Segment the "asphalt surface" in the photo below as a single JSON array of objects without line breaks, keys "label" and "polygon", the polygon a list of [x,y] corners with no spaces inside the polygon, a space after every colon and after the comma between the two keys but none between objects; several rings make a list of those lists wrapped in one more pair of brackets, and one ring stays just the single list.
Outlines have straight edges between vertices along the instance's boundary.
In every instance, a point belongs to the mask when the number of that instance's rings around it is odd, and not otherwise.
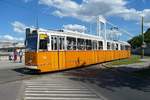
[{"label": "asphalt surface", "polygon": [[30,72],[30,71],[26,69],[23,63],[13,62],[11,62],[6,60],[4,61],[0,61],[0,100],[17,100],[16,97],[17,99],[19,95],[20,97],[20,88],[22,84],[22,80],[28,79],[32,78],[36,76],[35,74]]},{"label": "asphalt surface", "polygon": [[[42,97],[48,97],[44,99],[60,99],[67,100],[73,97],[74,97],[74,100],[87,99],[86,97],[87,95],[92,96],[88,98],[90,99],[88,100],[150,100],[150,69],[147,67],[142,68],[138,68],[133,65],[123,66],[112,68],[106,68],[99,64],[100,65],[93,65],[89,67],[84,68],[80,68],[66,71],[53,73],[49,73],[38,75],[34,74],[29,71],[25,69],[23,64],[9,62],[0,62],[0,100],[18,100],[23,99],[27,100],[38,99],[44,100]],[[47,89],[39,92],[40,88],[44,88],[45,87],[41,87],[48,85],[46,84],[47,82],[50,86],[46,88]],[[69,89],[64,92],[64,90],[60,92],[60,89]],[[81,90],[82,91],[74,91],[78,89],[79,89],[80,86]],[[59,86],[56,88],[54,84]],[[73,94],[69,94],[69,91],[72,93]],[[8,65],[12,65],[10,63],[14,66],[8,66]],[[41,96],[37,95],[41,93]],[[53,92],[51,88],[55,89],[53,90]],[[71,88],[72,90],[68,90]],[[38,83],[43,82],[40,84]],[[33,84],[28,84],[31,83]],[[46,95],[45,93],[46,90]]]},{"label": "asphalt surface", "polygon": [[0,61],[0,84],[4,84],[10,82],[12,82],[20,80],[27,79],[31,77],[34,77],[36,74],[25,68],[25,67],[24,63],[19,63],[17,62],[13,63],[15,62],[5,61]]},{"label": "asphalt surface", "polygon": [[102,69],[100,65],[94,65],[96,66],[81,69],[69,71],[66,74],[70,76],[78,76],[70,79],[80,82],[81,82],[92,88],[96,92],[106,98],[106,100],[150,100],[150,69],[143,69],[127,67],[111,68],[104,68]]}]

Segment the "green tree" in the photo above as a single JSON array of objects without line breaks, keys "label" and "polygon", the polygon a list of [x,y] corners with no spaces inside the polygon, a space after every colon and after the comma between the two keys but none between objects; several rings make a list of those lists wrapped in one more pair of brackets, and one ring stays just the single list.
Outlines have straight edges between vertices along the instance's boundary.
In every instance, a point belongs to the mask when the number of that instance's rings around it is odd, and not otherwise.
[{"label": "green tree", "polygon": [[150,27],[145,33],[144,35],[145,39],[144,40],[146,43],[150,43]]},{"label": "green tree", "polygon": [[[128,40],[128,44],[129,42],[130,44],[133,49],[141,47],[142,43],[142,35],[139,35],[132,38],[133,39]],[[146,44],[150,43],[150,27],[144,34],[144,41]]]}]

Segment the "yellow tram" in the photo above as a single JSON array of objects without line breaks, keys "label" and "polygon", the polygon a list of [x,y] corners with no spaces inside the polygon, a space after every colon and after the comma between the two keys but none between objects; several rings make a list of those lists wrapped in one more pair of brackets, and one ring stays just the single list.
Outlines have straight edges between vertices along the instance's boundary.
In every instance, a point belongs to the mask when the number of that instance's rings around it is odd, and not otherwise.
[{"label": "yellow tram", "polygon": [[100,63],[114,60],[126,58],[130,57],[130,46],[127,42],[119,41],[114,41],[106,40],[99,36],[91,35],[77,32],[61,30],[57,31],[42,31],[37,29],[33,29],[27,28],[26,31],[26,44],[25,61],[25,65],[30,69],[38,70],[40,72],[46,72],[57,71],[74,68]]},{"label": "yellow tram", "polygon": [[106,28],[106,22],[107,22],[103,17],[99,16],[98,15],[97,24],[97,37],[96,35],[92,35],[79,32],[64,30],[46,30],[27,28],[26,31],[26,44],[25,61],[25,65],[30,69],[39,70],[37,71],[42,72],[60,71],[62,70],[74,68],[86,66],[88,65],[100,63],[114,60],[128,58],[130,57],[130,46],[127,42],[123,41],[107,39],[107,32],[109,32]]}]

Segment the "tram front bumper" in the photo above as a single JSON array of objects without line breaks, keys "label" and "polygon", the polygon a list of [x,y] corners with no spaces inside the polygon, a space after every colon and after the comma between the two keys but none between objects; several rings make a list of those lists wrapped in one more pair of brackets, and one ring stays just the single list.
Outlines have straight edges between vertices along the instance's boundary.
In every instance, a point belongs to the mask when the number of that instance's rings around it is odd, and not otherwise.
[{"label": "tram front bumper", "polygon": [[26,68],[31,69],[38,70],[38,67],[36,66],[26,66]]}]

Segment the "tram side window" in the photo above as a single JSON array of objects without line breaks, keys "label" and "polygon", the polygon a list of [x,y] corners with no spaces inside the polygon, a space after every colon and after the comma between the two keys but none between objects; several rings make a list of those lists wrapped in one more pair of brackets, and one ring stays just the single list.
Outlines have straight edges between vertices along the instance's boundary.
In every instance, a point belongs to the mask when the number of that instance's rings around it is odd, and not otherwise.
[{"label": "tram side window", "polygon": [[98,41],[98,48],[99,50],[103,50],[103,42],[102,41]]},{"label": "tram side window", "polygon": [[97,50],[97,41],[95,39],[93,42],[93,50]]},{"label": "tram side window", "polygon": [[58,50],[57,43],[58,45],[57,36],[51,36],[51,49],[54,50]]},{"label": "tram side window", "polygon": [[76,50],[76,38],[71,37],[67,37],[67,50]]},{"label": "tram side window", "polygon": [[86,50],[92,50],[92,41],[90,40],[86,40]]},{"label": "tram side window", "polygon": [[78,38],[77,41],[77,46],[78,50],[85,50],[85,40],[80,38]]},{"label": "tram side window", "polygon": [[116,50],[120,49],[118,48],[118,44],[116,44]]},{"label": "tram side window", "polygon": [[49,37],[47,35],[43,34],[40,35],[39,48],[41,50],[47,50],[48,49]]},{"label": "tram side window", "polygon": [[115,45],[116,44],[112,43],[112,50],[115,50]]},{"label": "tram side window", "polygon": [[124,44],[123,46],[121,43],[120,47],[121,45],[121,50],[125,50]]},{"label": "tram side window", "polygon": [[111,43],[109,42],[107,42],[107,50],[110,50],[111,48]]},{"label": "tram side window", "polygon": [[65,48],[65,46],[64,37],[60,36],[59,39],[59,50],[64,50]]},{"label": "tram side window", "polygon": [[125,50],[130,50],[130,46],[126,45],[125,46]]}]

